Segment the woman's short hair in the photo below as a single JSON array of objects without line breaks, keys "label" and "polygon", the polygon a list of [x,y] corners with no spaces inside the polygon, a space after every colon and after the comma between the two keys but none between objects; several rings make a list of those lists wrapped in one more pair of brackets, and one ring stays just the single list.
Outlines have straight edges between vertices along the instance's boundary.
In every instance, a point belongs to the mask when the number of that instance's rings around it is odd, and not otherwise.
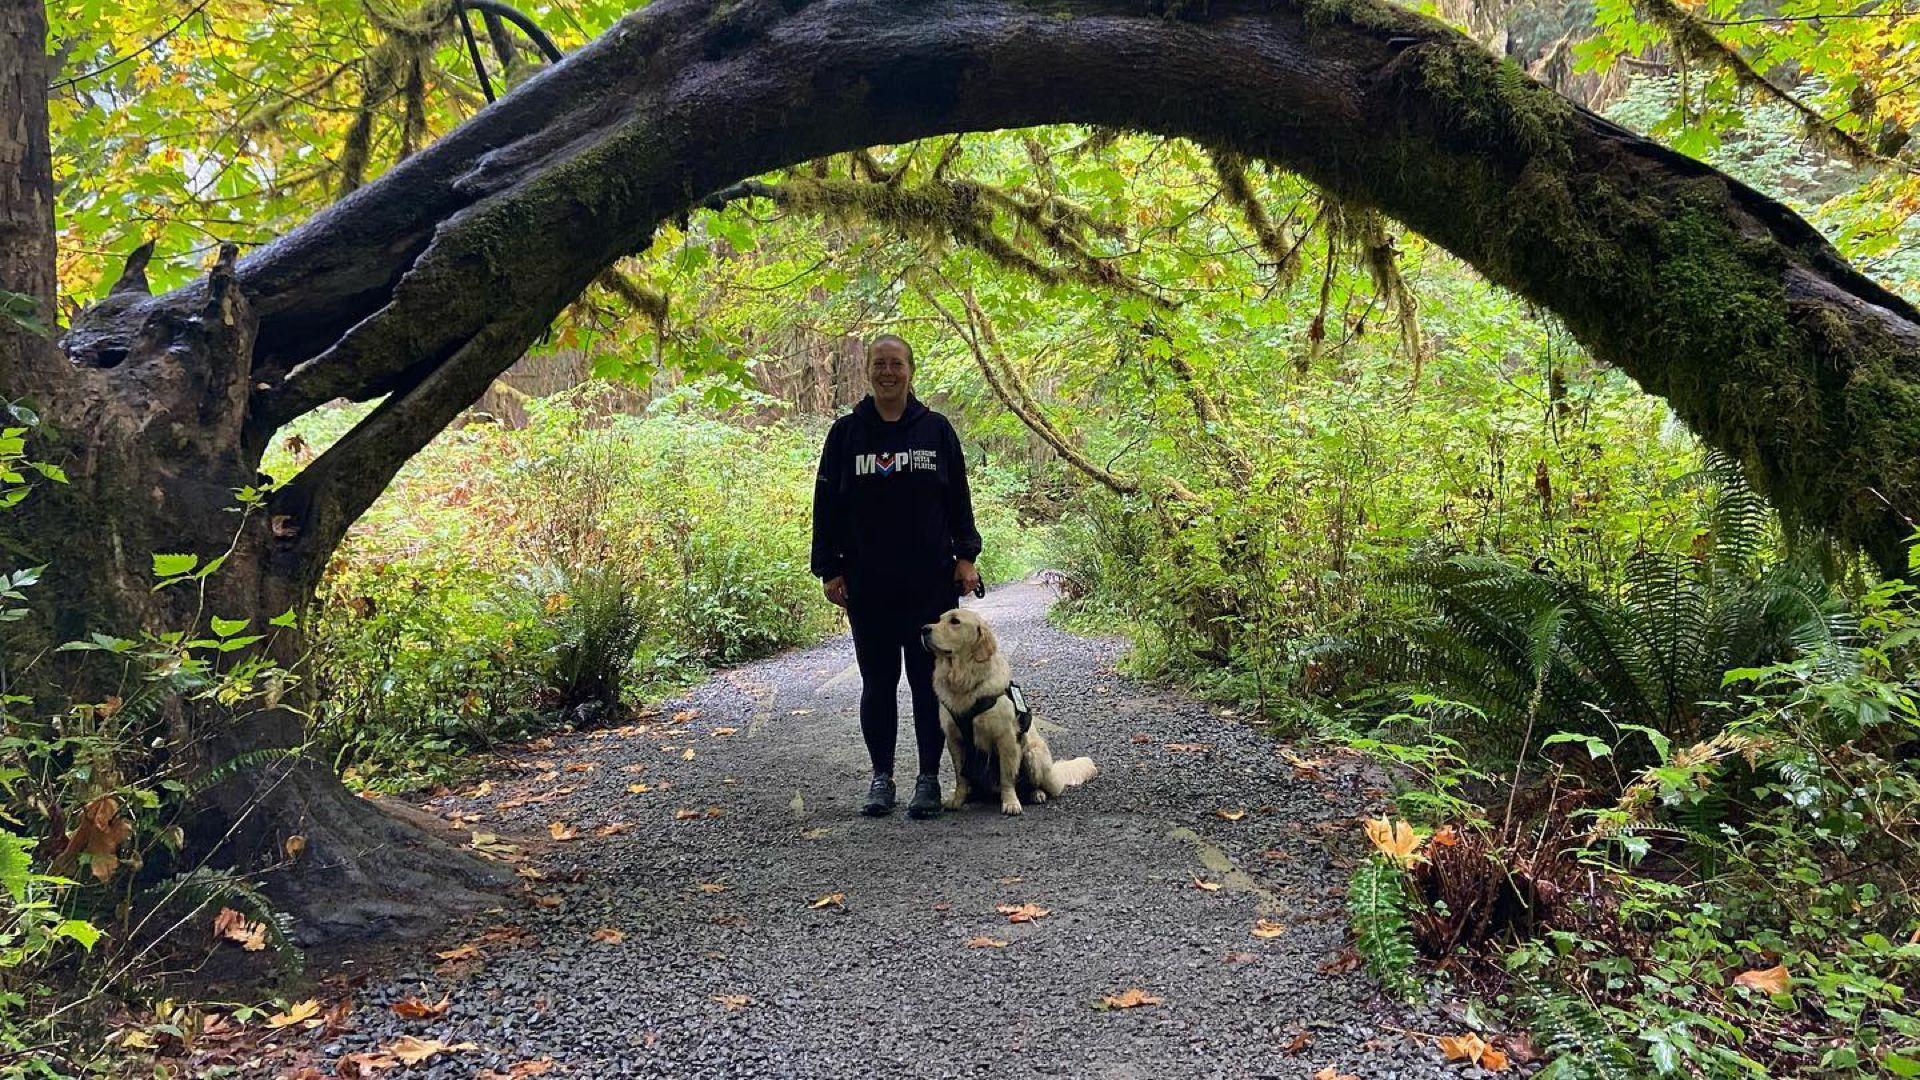
[{"label": "woman's short hair", "polygon": [[866,355],[870,359],[874,349],[885,343],[895,343],[902,347],[906,354],[906,362],[911,369],[914,365],[914,358],[912,346],[901,336],[890,333],[883,333],[871,339],[866,345]]}]

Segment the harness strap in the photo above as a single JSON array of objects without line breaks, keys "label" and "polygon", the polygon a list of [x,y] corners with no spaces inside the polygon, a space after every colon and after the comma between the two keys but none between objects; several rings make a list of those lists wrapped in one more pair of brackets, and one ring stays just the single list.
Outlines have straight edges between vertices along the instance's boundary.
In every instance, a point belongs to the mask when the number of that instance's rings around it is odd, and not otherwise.
[{"label": "harness strap", "polygon": [[1012,700],[1016,713],[1019,735],[1023,738],[1031,728],[1032,714],[1017,683],[1010,683],[1008,689],[999,693],[978,698],[963,712],[955,714],[953,718],[966,740],[970,743],[974,741],[973,721],[992,708],[1004,697]]}]

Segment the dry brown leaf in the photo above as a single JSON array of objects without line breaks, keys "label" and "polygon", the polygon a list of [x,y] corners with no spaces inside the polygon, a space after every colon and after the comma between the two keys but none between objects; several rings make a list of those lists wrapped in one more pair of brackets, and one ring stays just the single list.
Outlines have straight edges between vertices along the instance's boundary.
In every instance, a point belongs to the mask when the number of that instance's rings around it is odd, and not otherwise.
[{"label": "dry brown leaf", "polygon": [[283,851],[287,859],[292,860],[297,859],[306,849],[308,841],[304,835],[295,834],[287,837],[283,842]]},{"label": "dry brown leaf", "polygon": [[700,811],[689,808],[680,808],[675,810],[674,815],[675,820],[683,821],[696,819],[702,816]]},{"label": "dry brown leaf", "polygon": [[1050,915],[1051,910],[1031,903],[996,905],[996,911],[1007,916],[1010,923],[1032,922]]},{"label": "dry brown leaf", "polygon": [[1165,750],[1172,752],[1203,752],[1212,751],[1214,743],[1166,743]]},{"label": "dry brown leaf", "polygon": [[742,1009],[752,1004],[752,999],[745,995],[733,994],[713,995],[711,999],[726,1006],[730,1011]]},{"label": "dry brown leaf", "polygon": [[449,1010],[451,1003],[450,995],[445,995],[439,1002],[430,1004],[413,995],[393,1003],[390,1007],[391,1011],[400,1018],[409,1020],[434,1019],[442,1016]]},{"label": "dry brown leaf", "polygon": [[1100,1001],[1108,1009],[1127,1009],[1164,1003],[1164,998],[1149,993],[1139,988],[1129,988],[1116,995],[1104,995]]},{"label": "dry brown leaf", "polygon": [[965,947],[973,949],[986,948],[998,949],[1007,947],[1009,943],[1006,939],[999,939],[984,935],[978,935],[965,940]]},{"label": "dry brown leaf", "polygon": [[699,891],[706,894],[719,894],[727,891],[729,887],[723,883],[711,882],[698,883]]},{"label": "dry brown leaf", "polygon": [[564,767],[564,771],[570,773],[590,773],[598,769],[598,762],[577,762],[568,764]]},{"label": "dry brown leaf", "polygon": [[478,958],[484,955],[481,948],[473,944],[465,944],[452,949],[436,952],[435,956],[442,960],[455,961]]},{"label": "dry brown leaf", "polygon": [[56,862],[76,861],[83,852],[88,858],[88,868],[99,882],[104,882],[113,876],[119,865],[118,849],[133,832],[133,824],[121,814],[119,801],[113,795],[105,795],[88,802],[77,817],[77,822]]},{"label": "dry brown leaf", "polygon": [[822,909],[830,906],[837,907],[843,907],[846,898],[844,893],[836,892],[822,895],[809,904],[810,909]]},{"label": "dry brown leaf", "polygon": [[1735,985],[1743,986],[1769,994],[1779,994],[1787,992],[1791,984],[1791,978],[1785,966],[1781,964],[1767,969],[1756,969],[1743,972],[1733,979]]},{"label": "dry brown leaf", "polygon": [[632,830],[633,824],[625,822],[614,822],[598,827],[593,834],[600,839],[624,834]]},{"label": "dry brown leaf", "polygon": [[533,901],[536,906],[549,909],[556,909],[564,906],[564,898],[554,894],[542,894],[533,897]]},{"label": "dry brown leaf", "polygon": [[1144,733],[1134,733],[1131,737],[1131,742],[1137,744],[1145,744],[1154,741],[1152,736]]},{"label": "dry brown leaf", "polygon": [[609,944],[618,944],[624,941],[624,932],[616,928],[610,927],[603,927],[593,931],[590,936],[597,941]]},{"label": "dry brown leaf", "polygon": [[1246,817],[1247,811],[1243,809],[1216,809],[1214,812],[1217,817],[1230,822],[1236,822]]},{"label": "dry brown leaf", "polygon": [[675,724],[685,724],[698,717],[700,713],[698,709],[685,709],[674,712],[671,718],[671,722]]},{"label": "dry brown leaf", "polygon": [[340,1058],[336,1065],[336,1075],[344,1080],[363,1080],[383,1071],[396,1067],[400,1063],[397,1058],[378,1052],[365,1052],[346,1055]]},{"label": "dry brown leaf", "polygon": [[738,729],[734,727],[716,727],[710,734],[715,737],[722,737],[735,735]]},{"label": "dry brown leaf", "polygon": [[1339,1073],[1336,1068],[1330,1066],[1322,1069],[1314,1074],[1313,1080],[1360,1080],[1356,1075]]},{"label": "dry brown leaf", "polygon": [[1304,1029],[1295,1033],[1281,1048],[1283,1052],[1290,1056],[1296,1055],[1310,1044],[1313,1038],[1312,1032]]},{"label": "dry brown leaf", "polygon": [[1192,876],[1192,887],[1199,890],[1209,892],[1216,892],[1221,890],[1222,885],[1219,883],[1198,878],[1197,876]]},{"label": "dry brown leaf", "polygon": [[1287,926],[1282,922],[1266,917],[1260,917],[1250,931],[1251,935],[1259,939],[1267,940],[1279,937],[1287,931]]},{"label": "dry brown leaf", "polygon": [[287,1011],[268,1017],[267,1024],[268,1028],[279,1029],[301,1024],[318,1017],[322,1009],[316,999],[308,999],[290,1006]]},{"label": "dry brown leaf", "polygon": [[548,830],[552,839],[556,841],[570,841],[576,839],[578,835],[577,828],[564,822],[556,821],[549,824]]},{"label": "dry brown leaf", "polygon": [[1488,1071],[1497,1072],[1507,1071],[1511,1064],[1506,1053],[1497,1048],[1489,1046],[1482,1053],[1479,1059],[1480,1066]]},{"label": "dry brown leaf", "polygon": [[1453,847],[1460,843],[1454,825],[1446,825],[1434,832],[1429,838],[1431,842],[1439,846]]}]

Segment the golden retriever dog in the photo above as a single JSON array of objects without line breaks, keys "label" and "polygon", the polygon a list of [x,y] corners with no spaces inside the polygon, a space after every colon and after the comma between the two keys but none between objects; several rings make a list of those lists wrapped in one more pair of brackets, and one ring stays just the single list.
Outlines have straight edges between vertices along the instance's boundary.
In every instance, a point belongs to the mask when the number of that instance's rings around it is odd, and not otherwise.
[{"label": "golden retriever dog", "polygon": [[1039,730],[1023,729],[1024,705],[992,631],[977,612],[956,607],[922,629],[922,643],[934,656],[934,686],[941,710],[941,720],[957,781],[943,805],[954,810],[971,801],[988,801],[997,793],[1003,814],[1020,815],[1024,801],[1040,802],[1091,779],[1098,771],[1089,757],[1056,762]]}]

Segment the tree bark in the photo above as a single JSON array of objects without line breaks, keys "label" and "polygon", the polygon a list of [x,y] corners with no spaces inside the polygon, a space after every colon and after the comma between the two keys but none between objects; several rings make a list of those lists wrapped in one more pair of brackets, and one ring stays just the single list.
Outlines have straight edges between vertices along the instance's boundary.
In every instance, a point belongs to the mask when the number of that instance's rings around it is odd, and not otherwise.
[{"label": "tree bark", "polygon": [[[226,614],[269,613],[308,597],[330,553],[403,462],[467,407],[608,264],[644,247],[656,226],[728,183],[822,155],[945,133],[1073,121],[1157,132],[1284,165],[1352,204],[1383,210],[1567,323],[1584,345],[1669,402],[1706,441],[1740,460],[1759,488],[1790,514],[1864,547],[1890,574],[1904,570],[1902,543],[1920,512],[1920,311],[1847,265],[1800,217],[1732,180],[1568,103],[1441,24],[1374,0],[1239,0],[1149,5],[1136,0],[726,0],[658,0],[391,171],[221,275],[164,296],[117,294],[75,321],[61,366],[0,369],[0,390],[48,403],[77,481],[61,498],[38,499],[37,526],[8,559],[59,557],[76,564],[51,591],[62,610],[161,628],[169,615],[148,598],[147,553],[229,541],[228,490],[250,481],[274,429],[335,397],[387,398],[360,426],[312,463],[241,530]],[[287,822],[359,819],[346,792],[320,776],[277,807]],[[231,748],[290,739],[284,718],[235,735]],[[313,899],[300,909],[316,922],[338,921],[338,909]],[[32,85],[12,83],[30,111]]]}]

